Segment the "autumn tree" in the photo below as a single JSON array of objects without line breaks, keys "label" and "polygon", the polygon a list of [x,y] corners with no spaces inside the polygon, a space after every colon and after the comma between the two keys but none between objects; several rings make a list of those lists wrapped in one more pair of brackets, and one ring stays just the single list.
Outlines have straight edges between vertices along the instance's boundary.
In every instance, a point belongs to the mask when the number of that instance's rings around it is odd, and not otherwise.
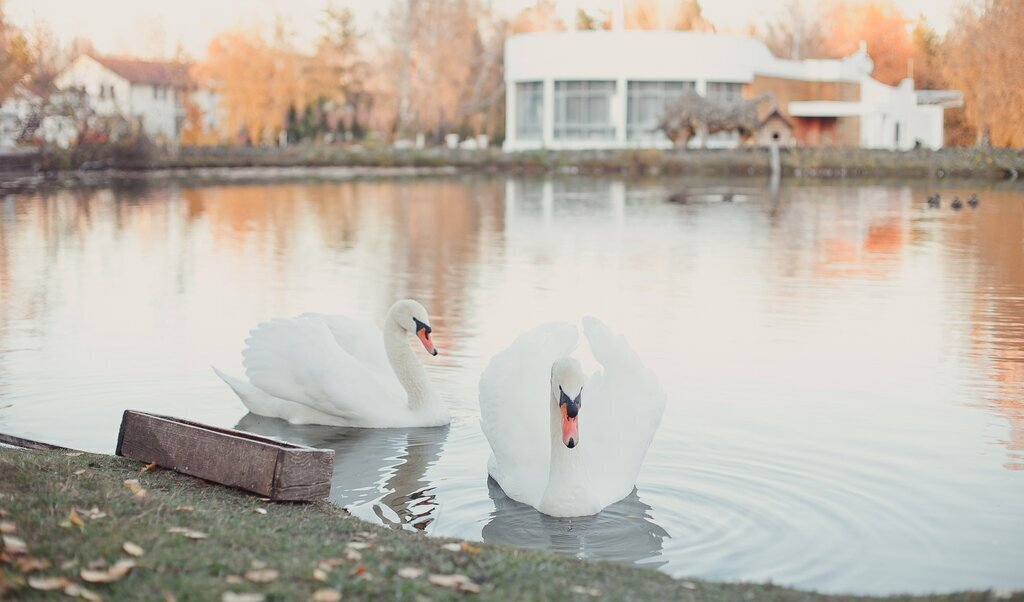
[{"label": "autumn tree", "polygon": [[23,33],[6,19],[2,0],[0,0],[0,100],[5,99],[13,90],[15,85],[23,80],[32,67],[27,41]]},{"label": "autumn tree", "polygon": [[907,29],[909,20],[892,0],[833,0],[826,14],[826,20],[829,24],[828,35],[829,50],[832,57],[848,56],[856,51],[862,41],[866,42],[868,53],[874,63],[873,78],[894,86],[909,75],[908,68],[913,52],[910,36]]},{"label": "autumn tree", "polygon": [[566,30],[566,25],[557,12],[555,3],[551,0],[536,0],[535,5],[522,10],[513,17],[511,24],[511,30],[512,34],[548,31],[562,31]]},{"label": "autumn tree", "polygon": [[976,5],[966,5],[958,12],[942,49],[943,75],[950,87],[963,91],[966,121],[978,132],[976,142],[981,145],[1024,147],[1024,118],[1020,109],[1024,106],[1024,74],[1019,65],[1020,57],[1024,55],[1024,4],[1018,0],[985,0]]},{"label": "autumn tree", "polygon": [[829,55],[825,26],[819,6],[806,0],[787,0],[779,16],[774,20],[755,30],[755,35],[764,41],[773,54],[781,58],[796,60],[812,58],[821,58]]}]

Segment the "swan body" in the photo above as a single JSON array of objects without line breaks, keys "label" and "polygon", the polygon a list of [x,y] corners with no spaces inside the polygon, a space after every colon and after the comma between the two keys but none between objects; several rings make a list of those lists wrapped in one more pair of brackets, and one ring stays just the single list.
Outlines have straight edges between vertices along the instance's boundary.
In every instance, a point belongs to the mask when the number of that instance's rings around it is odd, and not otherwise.
[{"label": "swan body", "polygon": [[369,323],[345,317],[308,313],[289,319],[275,319],[261,324],[251,331],[243,355],[243,364],[249,382],[229,376],[214,368],[215,373],[228,384],[252,413],[286,420],[291,423],[376,428],[441,426],[451,422],[448,410],[409,345],[407,334],[414,334],[432,356],[437,353],[429,337],[431,330],[426,310],[415,300],[403,300],[394,304],[386,314],[382,331]]},{"label": "swan body", "polygon": [[563,322],[542,325],[521,335],[510,347],[493,358],[481,378],[479,388],[482,429],[492,449],[487,471],[511,499],[530,505],[551,517],[591,516],[632,493],[641,464],[663,414],[666,396],[655,374],[647,368],[623,337],[612,332],[596,318],[583,318],[583,328],[590,350],[603,369],[587,378],[576,360],[569,357],[580,337],[576,326]]}]

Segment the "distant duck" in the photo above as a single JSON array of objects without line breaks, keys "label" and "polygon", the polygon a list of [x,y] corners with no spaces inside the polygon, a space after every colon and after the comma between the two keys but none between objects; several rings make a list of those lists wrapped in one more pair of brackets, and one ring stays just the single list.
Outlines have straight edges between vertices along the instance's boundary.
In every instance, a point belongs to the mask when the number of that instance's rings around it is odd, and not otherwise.
[{"label": "distant duck", "polygon": [[972,208],[976,208],[979,204],[980,202],[976,194],[972,193],[968,199],[968,203]]},{"label": "distant duck", "polygon": [[940,195],[938,194],[928,196],[927,202],[930,207],[939,207],[941,203]]},{"label": "distant duck", "polygon": [[958,197],[954,197],[951,203],[951,207],[955,210],[958,210],[962,208],[963,204]]},{"label": "distant duck", "polygon": [[688,192],[685,190],[681,190],[672,194],[668,197],[668,201],[672,203],[685,204],[688,202]]}]

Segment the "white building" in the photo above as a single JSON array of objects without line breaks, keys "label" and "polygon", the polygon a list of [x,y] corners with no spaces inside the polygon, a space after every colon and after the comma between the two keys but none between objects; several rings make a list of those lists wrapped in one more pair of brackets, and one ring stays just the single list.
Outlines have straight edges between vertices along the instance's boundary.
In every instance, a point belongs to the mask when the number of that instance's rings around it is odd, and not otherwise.
[{"label": "white building", "polygon": [[[706,97],[729,101],[771,92],[780,114],[792,124],[797,145],[859,146],[866,148],[909,149],[919,146],[936,149],[943,145],[943,108],[960,104],[959,94],[949,93],[940,98],[920,96],[909,79],[894,88],[871,78],[873,63],[864,49],[842,59],[793,61],[775,58],[762,42],[747,36],[698,32],[619,30],[529,33],[510,37],[505,44],[506,116],[505,150],[560,149],[600,149],[671,146],[669,140],[654,128],[668,105],[688,88]],[[741,143],[738,134],[722,132],[707,139],[708,147],[734,147]]]},{"label": "white building", "polygon": [[[189,74],[187,64],[104,57],[83,54],[74,60],[54,81],[58,89],[79,89],[87,95],[90,108],[99,116],[122,116],[136,121],[145,133],[158,142],[177,143],[186,115],[185,101],[192,99],[204,109],[213,105],[210,92],[197,89]],[[213,126],[214,111],[203,112],[208,126]]]}]

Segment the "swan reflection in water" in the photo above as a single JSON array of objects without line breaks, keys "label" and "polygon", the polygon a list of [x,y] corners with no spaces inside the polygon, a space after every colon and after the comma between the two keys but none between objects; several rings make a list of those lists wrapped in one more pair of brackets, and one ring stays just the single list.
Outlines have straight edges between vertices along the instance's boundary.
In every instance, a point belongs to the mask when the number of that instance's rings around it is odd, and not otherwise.
[{"label": "swan reflection in water", "polygon": [[425,477],[427,469],[438,461],[450,427],[391,429],[353,428],[313,425],[293,425],[285,421],[249,413],[240,420],[235,428],[257,434],[317,448],[334,449],[335,455],[330,500],[362,518],[372,520],[369,511],[384,525],[395,529],[406,528],[424,530],[434,521],[437,504],[433,486]]},{"label": "swan reflection in water", "polygon": [[596,515],[569,519],[546,516],[530,506],[510,499],[493,479],[487,478],[489,496],[496,507],[490,521],[482,528],[482,539],[489,543],[499,543],[524,548],[549,550],[582,558],[634,563],[654,568],[664,565],[666,561],[660,560],[663,540],[671,536],[651,519],[651,507],[641,501],[635,488],[629,496],[607,507]]}]

